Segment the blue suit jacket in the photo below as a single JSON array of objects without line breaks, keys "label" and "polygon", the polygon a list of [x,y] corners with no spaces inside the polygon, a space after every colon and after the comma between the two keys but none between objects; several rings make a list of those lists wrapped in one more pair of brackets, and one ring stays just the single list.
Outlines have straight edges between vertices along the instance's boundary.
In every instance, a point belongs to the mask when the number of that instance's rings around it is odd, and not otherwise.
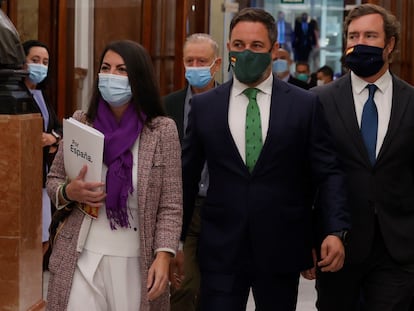
[{"label": "blue suit jacket", "polygon": [[229,99],[232,80],[210,91],[193,97],[188,136],[184,140],[183,147],[184,235],[188,226],[202,166],[206,159],[209,168],[210,182],[206,202],[201,211],[201,233],[199,243],[200,269],[220,273],[230,273],[240,268],[240,264],[248,257],[255,268],[265,271],[288,272],[298,271],[311,267],[312,229],[311,214],[315,191],[318,187],[324,212],[324,223],[326,232],[338,231],[349,227],[349,217],[346,210],[343,175],[338,166],[321,105],[314,94],[274,78],[271,102],[269,126],[262,150],[253,172],[249,173],[235,144],[229,128],[228,119]]}]

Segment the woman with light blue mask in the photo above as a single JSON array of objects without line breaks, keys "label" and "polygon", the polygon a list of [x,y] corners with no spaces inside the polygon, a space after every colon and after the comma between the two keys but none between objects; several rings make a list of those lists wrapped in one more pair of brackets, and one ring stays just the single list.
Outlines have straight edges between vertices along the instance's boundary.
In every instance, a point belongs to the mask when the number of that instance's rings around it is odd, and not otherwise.
[{"label": "woman with light blue mask", "polygon": [[54,208],[48,195],[45,188],[46,176],[48,172],[62,135],[62,128],[54,109],[49,103],[43,92],[46,85],[46,81],[50,61],[49,56],[49,51],[46,45],[36,40],[30,40],[23,43],[23,47],[26,57],[24,67],[29,73],[25,80],[25,84],[32,94],[34,100],[38,106],[43,119],[42,145],[43,149],[43,175],[42,210],[42,237],[44,260],[44,267],[46,267],[48,258],[46,254],[48,248],[49,234],[49,226],[51,222],[51,215]]},{"label": "woman with light blue mask", "polygon": [[[47,181],[47,189],[58,210],[56,215],[65,210],[65,218],[56,230],[49,266],[50,275],[47,299],[47,310],[116,310],[169,311],[169,290],[168,281],[170,261],[177,251],[182,222],[181,149],[176,126],[173,120],[165,116],[157,80],[150,56],[143,46],[133,41],[122,40],[109,43],[102,52],[89,106],[87,111],[75,111],[73,118],[100,131],[104,136],[102,179],[86,183],[87,164],[82,168],[76,178],[70,179],[66,174],[63,146],[72,142],[63,140],[51,168]],[[85,205],[98,209],[97,218],[85,213]]]}]

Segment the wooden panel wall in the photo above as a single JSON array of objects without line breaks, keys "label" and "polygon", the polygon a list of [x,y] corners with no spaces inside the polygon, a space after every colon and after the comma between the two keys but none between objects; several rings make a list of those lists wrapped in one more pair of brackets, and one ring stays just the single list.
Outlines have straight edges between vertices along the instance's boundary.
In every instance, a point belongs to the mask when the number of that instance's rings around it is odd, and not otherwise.
[{"label": "wooden panel wall", "polygon": [[[160,0],[121,0],[115,6],[113,1],[109,0],[95,0],[95,32],[94,37],[95,49],[94,47],[95,65],[94,71],[96,74],[100,55],[104,47],[109,41],[117,39],[128,39],[136,41],[140,43],[147,49],[151,56],[160,84],[161,93],[166,94],[179,87],[180,83],[175,77],[176,61],[180,55],[177,55],[176,44],[181,42],[183,27],[181,17],[183,6],[182,1]],[[107,23],[109,19],[112,23]]]},{"label": "wooden panel wall", "polygon": [[15,25],[17,25],[17,14],[18,16],[17,10],[18,12],[17,5],[18,5],[17,1],[0,1],[1,8],[6,14],[13,23]]},{"label": "wooden panel wall", "polygon": [[395,53],[393,61],[391,65],[391,71],[410,84],[414,85],[414,21],[412,17],[414,14],[414,1],[410,0],[401,0],[397,1],[393,0],[369,0],[368,3],[377,4],[392,12],[397,18],[397,19],[401,24],[401,38],[397,53]]},{"label": "wooden panel wall", "polygon": [[120,0],[116,1],[110,0],[95,0],[94,19],[94,67],[92,72],[95,75],[99,69],[99,58],[105,46],[111,41],[125,39],[141,42],[142,20],[143,22],[142,1],[140,0]]}]

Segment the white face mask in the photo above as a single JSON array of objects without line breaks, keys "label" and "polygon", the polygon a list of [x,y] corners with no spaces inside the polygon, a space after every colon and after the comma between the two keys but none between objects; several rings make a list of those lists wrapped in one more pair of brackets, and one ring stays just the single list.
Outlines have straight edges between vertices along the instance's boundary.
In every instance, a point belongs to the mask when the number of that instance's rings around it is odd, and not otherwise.
[{"label": "white face mask", "polygon": [[118,107],[123,105],[130,101],[132,97],[132,94],[130,86],[128,77],[126,76],[116,75],[112,74],[100,73],[97,75],[99,76],[98,87],[101,94],[104,100],[109,104],[114,107]]},{"label": "white face mask", "polygon": [[317,86],[321,86],[325,84],[324,80],[322,80],[318,79],[317,82]]}]

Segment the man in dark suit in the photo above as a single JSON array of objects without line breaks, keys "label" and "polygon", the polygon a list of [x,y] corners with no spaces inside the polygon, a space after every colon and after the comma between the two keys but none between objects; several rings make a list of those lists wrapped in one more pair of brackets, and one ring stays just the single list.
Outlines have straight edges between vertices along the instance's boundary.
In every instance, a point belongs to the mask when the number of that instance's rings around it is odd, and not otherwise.
[{"label": "man in dark suit", "polygon": [[292,51],[292,43],[294,35],[292,27],[290,23],[286,22],[284,12],[280,11],[278,12],[277,25],[278,38],[277,40],[279,44],[279,47],[284,49],[288,51],[290,54]]},{"label": "man in dark suit", "polygon": [[294,40],[293,44],[294,54],[295,61],[304,62],[309,62],[309,55],[312,49],[317,43],[317,38],[315,30],[316,23],[312,22],[308,22],[308,13],[302,13],[301,17],[295,20],[294,35]]},{"label": "man in dark suit", "polygon": [[344,29],[346,40],[345,62],[351,72],[329,84],[314,89],[324,106],[337,147],[340,160],[347,176],[348,198],[352,221],[352,228],[349,243],[346,249],[347,258],[343,269],[335,273],[317,272],[318,302],[319,310],[348,311],[352,310],[407,311],[414,292],[414,88],[390,73],[389,64],[393,52],[398,43],[399,35],[399,23],[393,15],[379,6],[368,4],[363,4],[351,10],[345,20]]},{"label": "man in dark suit", "polygon": [[316,187],[323,202],[325,236],[322,247],[320,264],[324,271],[338,271],[343,265],[344,249],[338,233],[349,228],[349,219],[346,209],[343,174],[339,168],[330,138],[329,130],[316,95],[279,80],[272,75],[272,61],[278,48],[276,28],[274,18],[266,11],[255,8],[247,8],[238,12],[231,21],[229,41],[227,45],[234,78],[210,91],[193,97],[187,136],[183,143],[184,234],[191,219],[191,213],[201,171],[206,160],[209,170],[210,182],[205,203],[201,208],[201,230],[199,244],[199,254],[201,277],[202,311],[237,311],[245,309],[251,287],[257,310],[295,310],[300,271],[312,266],[312,208]]},{"label": "man in dark suit", "polygon": [[[214,88],[217,84],[214,78],[215,74],[219,71],[221,63],[221,57],[219,57],[219,48],[217,43],[210,35],[202,33],[196,33],[191,35],[187,38],[183,48],[183,60],[186,71],[185,74],[188,84],[185,88],[167,95],[164,99],[165,107],[168,115],[172,117],[175,121],[177,126],[181,142],[185,135],[185,131],[188,123],[188,115],[191,109],[190,103],[193,96],[205,92]],[[208,185],[208,176],[207,167],[205,167],[202,172],[195,204],[193,216],[185,240],[181,242],[176,257],[172,262],[170,272],[170,279],[172,283],[170,304],[171,302],[171,311],[192,311],[199,310],[199,297],[200,277],[197,253],[200,228],[200,207],[203,203],[206,196]],[[185,262],[182,261],[185,255]]]}]

